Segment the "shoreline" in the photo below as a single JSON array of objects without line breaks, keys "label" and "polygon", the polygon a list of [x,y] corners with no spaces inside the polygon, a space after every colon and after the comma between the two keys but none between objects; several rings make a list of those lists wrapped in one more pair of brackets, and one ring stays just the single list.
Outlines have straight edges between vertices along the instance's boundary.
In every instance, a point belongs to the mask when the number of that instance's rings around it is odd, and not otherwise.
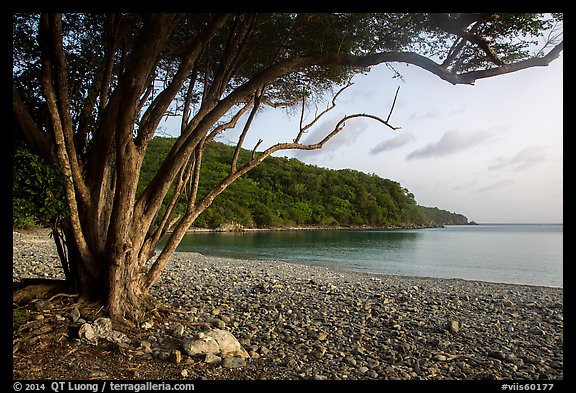
[{"label": "shoreline", "polygon": [[[232,332],[251,356],[233,378],[242,379],[526,379],[563,379],[563,289],[559,288],[430,277],[398,276],[349,271],[275,261],[258,261],[204,256],[193,252],[176,252],[152,292],[157,299],[182,311],[191,323],[210,320],[214,325]],[[13,280],[23,276],[50,277],[58,275],[59,264],[53,241],[46,236],[29,234],[14,231]],[[222,366],[213,366],[214,378],[222,378]]]},{"label": "shoreline", "polygon": [[[287,227],[268,227],[260,228],[256,227],[252,228],[244,227],[239,224],[233,223],[228,223],[216,228],[210,228],[192,227],[188,229],[187,233],[200,233],[204,232],[209,233],[236,232],[271,232],[276,231],[280,232],[287,231],[305,231],[324,230],[328,231],[335,230],[391,230],[414,229],[444,228],[445,225],[423,226],[391,226],[387,227],[363,225],[359,226],[309,226]],[[477,224],[446,224],[449,225],[479,225]],[[172,233],[170,231],[166,233]]]}]

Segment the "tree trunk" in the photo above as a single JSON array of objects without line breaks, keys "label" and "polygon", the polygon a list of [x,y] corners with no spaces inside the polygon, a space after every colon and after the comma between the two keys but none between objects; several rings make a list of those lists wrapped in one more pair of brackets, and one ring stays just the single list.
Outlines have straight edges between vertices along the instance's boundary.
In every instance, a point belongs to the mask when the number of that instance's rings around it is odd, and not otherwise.
[{"label": "tree trunk", "polygon": [[138,260],[127,253],[126,258],[121,260],[111,261],[111,267],[109,270],[108,285],[106,299],[109,314],[113,317],[131,321],[141,321],[144,317],[146,312],[152,304],[152,300],[144,286],[143,280],[144,276],[143,272],[139,265]]},{"label": "tree trunk", "polygon": [[144,284],[145,270],[142,266],[141,260],[137,257],[139,253],[128,251],[125,245],[120,242],[113,244],[113,248],[127,251],[118,256],[118,253],[102,252],[98,258],[98,268],[95,274],[86,267],[91,261],[83,260],[81,255],[77,250],[74,240],[74,235],[69,231],[65,231],[65,237],[66,259],[63,263],[69,271],[68,278],[69,290],[79,293],[83,297],[91,301],[98,302],[105,306],[110,316],[129,323],[142,320],[152,301]]}]

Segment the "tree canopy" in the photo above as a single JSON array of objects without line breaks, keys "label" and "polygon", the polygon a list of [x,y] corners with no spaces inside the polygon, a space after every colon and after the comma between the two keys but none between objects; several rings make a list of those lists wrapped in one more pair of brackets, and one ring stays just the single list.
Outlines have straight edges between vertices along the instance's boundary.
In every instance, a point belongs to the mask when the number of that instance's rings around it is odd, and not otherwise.
[{"label": "tree canopy", "polygon": [[[307,106],[323,98],[328,101],[348,86],[350,77],[379,64],[405,63],[420,67],[453,84],[473,84],[476,80],[547,65],[562,53],[562,14],[522,13],[233,13],[156,14],[144,13],[84,13],[46,14],[14,13],[13,18],[13,111],[17,138],[23,138],[46,162],[55,164],[65,178],[64,193],[68,215],[58,225],[66,238],[67,258],[62,264],[70,268],[72,285],[86,296],[103,300],[110,314],[121,318],[141,319],[150,287],[154,285],[186,231],[229,185],[262,163],[270,154],[285,149],[318,150],[345,128],[345,119],[364,116],[392,129],[398,129],[378,114],[347,114],[316,143],[306,144],[300,141],[310,124],[301,124],[293,139],[257,151],[261,140],[246,159],[239,156],[253,119],[263,107],[300,108],[301,114],[314,109]],[[241,121],[244,125],[226,176],[203,196],[198,193],[203,151],[211,142]],[[181,117],[180,135],[146,188],[138,193],[139,174],[147,148],[163,118],[173,115]],[[169,233],[169,240],[150,268],[146,268],[160,238]],[[187,195],[186,210],[176,211],[177,201]],[[314,123],[327,111],[314,116]]]}]

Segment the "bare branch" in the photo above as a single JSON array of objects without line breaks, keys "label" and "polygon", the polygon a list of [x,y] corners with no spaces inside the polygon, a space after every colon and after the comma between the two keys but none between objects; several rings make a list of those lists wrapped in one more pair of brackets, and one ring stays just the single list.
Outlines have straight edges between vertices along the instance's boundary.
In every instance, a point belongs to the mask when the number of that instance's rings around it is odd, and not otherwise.
[{"label": "bare branch", "polygon": [[227,129],[234,128],[239,120],[246,111],[252,106],[253,102],[253,98],[245,104],[232,118],[231,120],[225,123],[221,124],[216,127],[210,132],[206,138],[206,141],[209,142],[213,141],[217,135],[221,133]]},{"label": "bare branch", "polygon": [[242,132],[240,136],[234,152],[231,164],[231,173],[235,172],[238,158],[242,147],[243,142],[251,126],[253,120],[259,108],[264,89],[264,86],[263,86],[255,92],[254,97],[254,103],[253,107],[245,124]]},{"label": "bare branch", "polygon": [[345,90],[353,85],[353,82],[348,82],[348,84],[343,87],[336,93],[332,99],[331,104],[323,111],[320,114],[316,115],[314,119],[307,125],[303,126],[304,110],[304,100],[303,102],[301,118],[300,123],[300,130],[297,136],[293,142],[297,144],[300,140],[303,134],[307,132],[307,130],[317,123],[317,121],[336,106],[336,100],[341,93]]},{"label": "bare branch", "polygon": [[253,149],[251,155],[251,160],[254,160],[255,155],[256,151],[260,145],[263,141],[262,139],[259,139],[257,143]]},{"label": "bare branch", "polygon": [[386,120],[386,122],[387,124],[392,114],[396,101],[399,91],[400,87],[399,85],[396,91],[392,105],[390,111]]}]

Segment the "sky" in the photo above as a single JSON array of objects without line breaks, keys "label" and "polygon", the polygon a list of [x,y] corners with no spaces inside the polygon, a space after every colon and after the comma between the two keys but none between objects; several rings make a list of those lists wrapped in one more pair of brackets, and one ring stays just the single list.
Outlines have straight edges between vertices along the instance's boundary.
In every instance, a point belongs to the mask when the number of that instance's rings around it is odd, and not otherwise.
[{"label": "sky", "polygon": [[[282,152],[274,155],[296,158],[306,163],[333,169],[349,168],[397,181],[414,195],[418,204],[459,213],[478,223],[563,223],[563,55],[547,66],[476,81],[475,86],[453,85],[418,67],[401,64],[392,65],[404,79],[393,78],[394,72],[385,65],[374,66],[368,75],[358,75],[353,80],[354,84],[339,96],[335,107],[302,137],[302,143],[314,143],[321,140],[343,116],[355,113],[367,113],[386,118],[392,105],[396,88],[401,87],[389,122],[400,129],[395,131],[371,119],[363,118],[349,120],[343,130],[320,150]],[[299,129],[299,111],[290,116],[282,109],[266,109],[259,113],[243,146],[250,150],[263,138],[259,151],[277,142],[292,142]],[[235,142],[243,125],[241,120],[237,129],[223,134],[222,142]],[[318,111],[322,111],[327,104],[319,104]]]}]

